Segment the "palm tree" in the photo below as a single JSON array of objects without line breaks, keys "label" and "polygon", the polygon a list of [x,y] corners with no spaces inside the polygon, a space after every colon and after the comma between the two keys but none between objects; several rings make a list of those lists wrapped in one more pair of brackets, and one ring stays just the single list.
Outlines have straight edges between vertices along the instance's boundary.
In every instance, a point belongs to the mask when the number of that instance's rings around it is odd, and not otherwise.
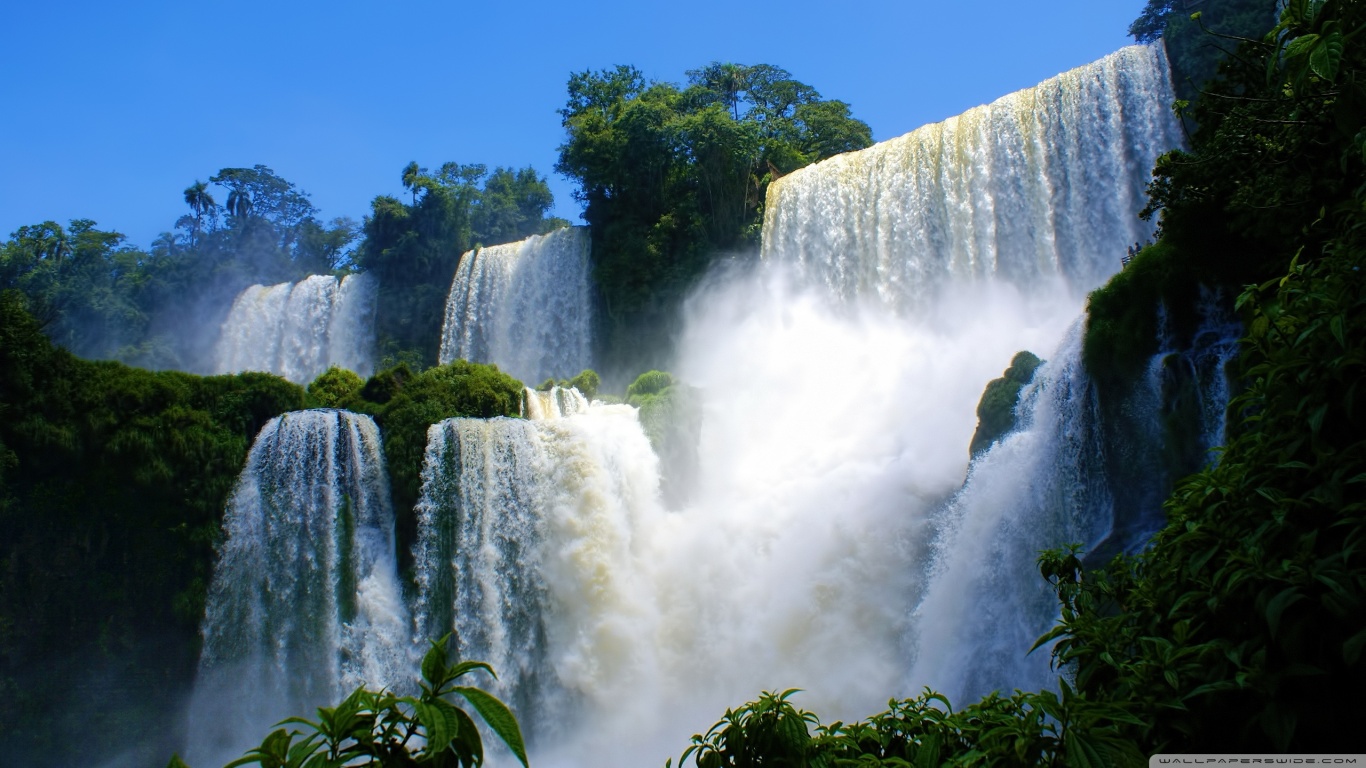
[{"label": "palm tree", "polygon": [[419,188],[421,186],[420,181],[426,170],[419,167],[416,161],[412,161],[403,169],[402,178],[402,183],[405,188],[411,190],[413,197],[413,205],[416,206],[416,195]]},{"label": "palm tree", "polygon": [[203,215],[213,210],[216,206],[214,199],[207,190],[207,186],[204,182],[196,180],[193,185],[185,189],[184,198],[194,214],[194,226],[192,232],[192,248],[197,242],[197,236],[200,229]]}]

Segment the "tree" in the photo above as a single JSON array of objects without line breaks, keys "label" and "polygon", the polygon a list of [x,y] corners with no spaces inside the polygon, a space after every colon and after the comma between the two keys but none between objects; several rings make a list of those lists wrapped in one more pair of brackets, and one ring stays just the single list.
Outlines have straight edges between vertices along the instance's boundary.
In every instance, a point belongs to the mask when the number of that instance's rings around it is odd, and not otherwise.
[{"label": "tree", "polygon": [[191,247],[197,244],[198,234],[201,228],[202,219],[205,214],[213,214],[217,207],[212,195],[207,191],[207,185],[203,182],[196,180],[196,182],[184,191],[184,198],[194,214],[194,224],[191,239]]},{"label": "tree", "polygon": [[851,117],[846,103],[822,100],[818,92],[777,66],[716,63],[689,72],[686,89],[667,83],[648,83],[637,69],[625,66],[571,75],[566,105],[560,111],[566,134],[555,170],[578,182],[575,198],[586,203],[584,216],[592,230],[594,278],[608,321],[606,347],[619,358],[608,362],[613,369],[638,369],[661,364],[669,347],[668,327],[683,296],[717,253],[752,246],[757,236],[766,188],[774,176],[833,155],[872,144],[869,127]]},{"label": "tree", "polygon": [[417,193],[420,186],[420,182],[426,173],[426,169],[420,168],[416,161],[411,161],[403,170],[401,180],[405,189],[409,189],[413,195],[413,205],[416,206],[417,202]]}]

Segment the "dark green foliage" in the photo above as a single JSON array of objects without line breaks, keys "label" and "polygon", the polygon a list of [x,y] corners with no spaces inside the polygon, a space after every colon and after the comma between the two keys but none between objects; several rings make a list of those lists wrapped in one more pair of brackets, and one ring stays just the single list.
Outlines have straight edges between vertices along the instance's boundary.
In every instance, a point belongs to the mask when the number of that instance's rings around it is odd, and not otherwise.
[{"label": "dark green foliage", "polygon": [[226,189],[231,211],[218,206],[206,183],[197,182],[182,193],[193,215],[182,216],[175,224],[178,234],[166,232],[146,251],[127,246],[121,233],[99,230],[92,220],[73,220],[66,229],[51,221],[18,229],[0,248],[0,289],[20,289],[28,298],[30,311],[38,318],[53,341],[84,357],[116,359],[148,368],[207,369],[217,331],[235,296],[250,284],[293,281],[311,273],[342,273],[351,267],[349,246],[357,234],[357,224],[344,218],[321,224],[306,194],[265,167],[220,169],[210,180]]},{"label": "dark green foliage", "polygon": [[773,177],[830,156],[872,144],[869,126],[850,117],[846,103],[822,100],[817,92],[777,66],[715,63],[688,73],[687,87],[649,82],[633,67],[578,73],[569,78],[567,105],[560,111],[567,134],[555,169],[578,182],[592,236],[594,277],[606,316],[605,346],[610,371],[636,370],[666,360],[672,341],[669,332],[679,302],[717,253],[752,246],[757,237],[766,187]]},{"label": "dark green foliage", "polygon": [[357,404],[367,383],[352,371],[332,366],[308,385],[309,407],[352,409]]},{"label": "dark green foliage", "polygon": [[1165,239],[1142,249],[1125,268],[1102,287],[1091,293],[1088,300],[1086,333],[1083,342],[1082,358],[1088,373],[1106,395],[1117,396],[1140,375],[1150,358],[1159,350],[1159,312],[1166,312],[1169,328],[1178,339],[1187,339],[1199,320],[1196,309],[1200,285],[1222,285],[1230,280],[1228,273],[1212,270],[1206,260],[1187,258],[1187,252]]},{"label": "dark green foliage", "polygon": [[[449,662],[449,635],[432,644],[421,665],[422,679],[419,696],[399,696],[391,692],[357,689],[336,707],[319,707],[317,722],[294,716],[279,724],[303,726],[307,731],[281,728],[269,734],[259,746],[225,768],[255,764],[265,768],[318,768],[332,766],[395,768],[406,766],[430,766],[434,768],[476,768],[484,764],[484,748],[479,729],[468,713],[448,700],[455,694],[472,706],[488,728],[504,742],[524,767],[528,764],[523,737],[514,715],[504,703],[482,689],[454,684],[460,677],[479,669],[497,677],[486,662]],[[173,757],[168,768],[185,768],[179,757]]]},{"label": "dark green foliage", "polygon": [[[455,417],[474,417],[519,416],[525,389],[522,383],[503,373],[496,366],[457,361],[412,375],[405,366],[379,373],[365,386],[364,391],[388,392],[389,396],[385,403],[357,404],[364,410],[373,413],[383,435],[386,460],[398,519],[400,541],[410,541],[415,521],[410,513],[420,494],[420,474],[426,451],[428,427],[445,419]],[[390,383],[372,386],[378,379]]]},{"label": "dark green foliage", "polygon": [[[10,757],[28,764],[88,764],[145,739],[176,739],[174,729],[145,735],[135,723],[165,719],[191,678],[198,650],[197,632],[222,511],[256,432],[270,417],[303,407],[303,390],[266,373],[202,378],[175,372],[154,373],[109,362],[85,362],[50,344],[16,291],[0,292],[0,579],[0,707],[0,729]],[[79,730],[87,735],[79,740],[61,737]],[[90,704],[119,700],[120,706]]]},{"label": "dark green foliage", "polygon": [[970,444],[970,455],[975,456],[989,447],[1006,434],[1014,429],[1016,422],[1015,410],[1023,387],[1028,384],[1037,368],[1043,361],[1026,350],[1016,353],[1003,377],[988,382],[977,407],[978,425]]},{"label": "dark green foliage", "polygon": [[1098,701],[1124,702],[1139,719],[1126,733],[1146,751],[1331,751],[1356,749],[1360,741],[1357,711],[1339,705],[1341,694],[1366,685],[1366,524],[1366,375],[1366,172],[1366,132],[1362,132],[1366,59],[1354,35],[1366,25],[1366,9],[1358,2],[1291,0],[1266,41],[1243,46],[1223,81],[1195,108],[1203,127],[1190,153],[1169,156],[1160,170],[1153,203],[1163,207],[1163,241],[1172,260],[1237,260],[1248,285],[1238,301],[1249,328],[1239,366],[1243,389],[1230,406],[1237,421],[1218,463],[1182,481],[1166,504],[1168,521],[1148,551],[1084,576],[1075,549],[1047,554],[1042,562],[1062,601],[1063,621],[1044,641],[1058,639],[1055,656],[1074,670],[1077,690]]},{"label": "dark green foliage", "polygon": [[697,768],[753,768],[776,765],[785,768],[889,767],[990,766],[1142,766],[1146,758],[1121,736],[1118,725],[1138,722],[1122,706],[1090,702],[1061,681],[1062,694],[1017,692],[1008,698],[993,694],[955,713],[944,697],[927,690],[917,698],[889,702],[889,709],[860,722],[821,724],[817,715],[796,708],[787,700],[793,689],[779,694],[763,693],[759,700],[730,711],[705,734],[695,735],[680,759],[680,767],[691,757]]},{"label": "dark green foliage", "polygon": [[554,201],[544,180],[529,167],[518,171],[499,167],[490,175],[485,166],[446,163],[434,173],[412,161],[401,174],[405,187],[412,191],[412,204],[387,196],[376,197],[364,225],[365,239],[359,251],[360,266],[379,280],[379,300],[376,319],[377,340],[384,367],[404,362],[419,370],[436,364],[446,297],[462,253],[476,247],[511,242],[567,225],[563,220],[544,216]]},{"label": "dark green foliage", "polygon": [[1207,82],[1215,76],[1221,60],[1236,49],[1241,39],[1259,37],[1265,32],[1276,12],[1276,0],[1149,0],[1144,10],[1129,28],[1129,33],[1139,43],[1150,43],[1162,37],[1168,54],[1178,98],[1188,102],[1195,100]]}]

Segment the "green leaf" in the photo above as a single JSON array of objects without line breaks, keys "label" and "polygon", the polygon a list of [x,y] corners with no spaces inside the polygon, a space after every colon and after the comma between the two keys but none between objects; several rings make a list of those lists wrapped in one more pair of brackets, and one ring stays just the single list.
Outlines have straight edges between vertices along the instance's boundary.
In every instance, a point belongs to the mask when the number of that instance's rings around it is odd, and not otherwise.
[{"label": "green leaf", "polygon": [[178,754],[173,754],[166,768],[189,768],[189,766],[180,758]]},{"label": "green leaf", "polygon": [[421,673],[424,680],[434,688],[442,683],[446,678],[447,666],[446,662],[447,652],[447,643],[450,636],[448,635],[438,641],[431,643],[431,647],[424,656],[421,666]]},{"label": "green leaf", "polygon": [[1359,632],[1343,643],[1343,659],[1349,665],[1355,665],[1361,657],[1364,648],[1366,648],[1366,630]]},{"label": "green leaf", "polygon": [[496,679],[498,678],[492,667],[488,663],[477,661],[463,661],[446,671],[444,678],[446,680],[454,680],[476,669],[483,669]]},{"label": "green leaf", "polygon": [[489,726],[508,746],[523,765],[528,765],[523,739],[516,719],[508,707],[496,697],[478,688],[458,686],[452,690],[465,698],[475,709]]},{"label": "green leaf", "polygon": [[446,748],[459,732],[460,726],[456,707],[443,699],[433,698],[419,703],[415,708],[418,720],[426,728],[428,748],[432,753],[440,752]]},{"label": "green leaf", "polygon": [[456,738],[452,740],[450,747],[456,752],[465,765],[482,765],[484,761],[484,754],[481,736],[474,722],[465,711],[457,707],[453,707],[459,726]]},{"label": "green leaf", "polygon": [[1311,70],[1325,80],[1330,82],[1336,79],[1343,52],[1343,38],[1340,33],[1334,32],[1321,38],[1320,44],[1314,46],[1309,56],[1309,65]]},{"label": "green leaf", "polygon": [[1298,587],[1292,586],[1283,590],[1270,601],[1266,609],[1266,618],[1273,637],[1277,634],[1282,615],[1289,607],[1304,598]]}]

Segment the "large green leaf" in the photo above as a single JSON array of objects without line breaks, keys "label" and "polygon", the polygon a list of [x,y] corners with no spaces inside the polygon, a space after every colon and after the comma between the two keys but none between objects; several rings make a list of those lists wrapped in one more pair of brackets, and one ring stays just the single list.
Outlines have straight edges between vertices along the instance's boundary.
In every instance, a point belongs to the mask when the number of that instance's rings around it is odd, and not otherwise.
[{"label": "large green leaf", "polygon": [[1311,70],[1320,77],[1329,82],[1336,80],[1344,49],[1343,36],[1337,32],[1333,32],[1322,37],[1317,45],[1312,48],[1309,57],[1309,65]]},{"label": "large green leaf", "polygon": [[524,742],[516,718],[507,706],[496,697],[478,688],[458,686],[452,690],[465,698],[476,710],[493,731],[504,741],[525,767],[527,762]]},{"label": "large green leaf", "polygon": [[458,709],[447,701],[437,698],[418,702],[415,709],[419,721],[426,729],[428,750],[433,753],[439,752],[445,749],[460,731],[460,722],[457,714]]}]

